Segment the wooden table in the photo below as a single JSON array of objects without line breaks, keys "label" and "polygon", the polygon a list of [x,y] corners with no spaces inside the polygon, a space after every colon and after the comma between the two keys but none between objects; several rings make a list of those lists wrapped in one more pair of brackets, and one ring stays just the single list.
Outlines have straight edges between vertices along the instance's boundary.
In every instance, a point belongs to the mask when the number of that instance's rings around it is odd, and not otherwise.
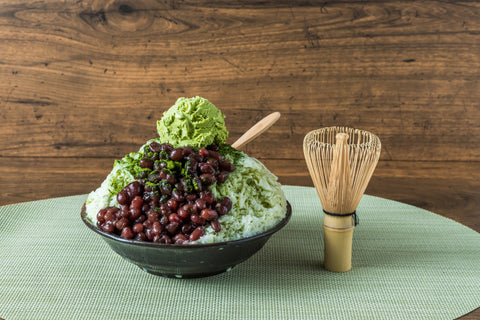
[{"label": "wooden table", "polygon": [[[263,161],[285,184],[312,186],[303,157],[302,142],[306,132],[320,127],[338,125],[365,129],[376,133],[382,141],[382,156],[366,193],[415,205],[453,219],[480,232],[480,4],[476,2],[430,1],[422,2],[344,1],[340,2],[310,1],[293,3],[289,1],[183,1],[125,0],[53,1],[4,1],[0,6],[0,205],[45,198],[87,193],[98,186],[112,167],[113,160],[137,149],[144,141],[155,136],[155,122],[178,97],[204,96],[223,110],[232,142],[259,119],[272,111],[280,111],[283,117],[269,131],[246,147],[245,152]],[[462,318],[480,319],[478,309]]]}]

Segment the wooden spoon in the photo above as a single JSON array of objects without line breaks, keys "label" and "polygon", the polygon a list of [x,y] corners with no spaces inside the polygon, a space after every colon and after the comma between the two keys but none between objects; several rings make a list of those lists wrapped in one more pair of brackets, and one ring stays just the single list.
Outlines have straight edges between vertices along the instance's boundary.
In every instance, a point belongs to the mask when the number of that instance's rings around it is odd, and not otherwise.
[{"label": "wooden spoon", "polygon": [[264,132],[269,128],[280,118],[281,114],[278,112],[274,112],[265,117],[257,123],[247,131],[237,140],[232,144],[232,147],[237,149],[248,143]]}]

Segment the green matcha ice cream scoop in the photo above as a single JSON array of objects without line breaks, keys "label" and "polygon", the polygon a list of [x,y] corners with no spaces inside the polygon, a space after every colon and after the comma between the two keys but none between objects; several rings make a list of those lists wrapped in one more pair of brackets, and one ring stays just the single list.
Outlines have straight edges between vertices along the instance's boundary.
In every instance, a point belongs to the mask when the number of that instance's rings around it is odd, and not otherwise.
[{"label": "green matcha ice cream scoop", "polygon": [[197,148],[203,148],[209,145],[225,143],[228,135],[224,120],[225,117],[219,109],[206,99],[198,96],[193,98],[179,98],[173,106],[164,113],[162,119],[157,121],[157,130],[161,141],[170,143],[175,147],[180,147],[188,145]]}]

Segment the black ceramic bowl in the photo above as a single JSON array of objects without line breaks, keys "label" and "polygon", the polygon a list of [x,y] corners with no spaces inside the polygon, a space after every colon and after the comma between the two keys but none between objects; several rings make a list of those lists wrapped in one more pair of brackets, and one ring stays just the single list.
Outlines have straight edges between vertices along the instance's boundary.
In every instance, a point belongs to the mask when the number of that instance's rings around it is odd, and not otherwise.
[{"label": "black ceramic bowl", "polygon": [[287,201],[287,215],[276,226],[260,234],[238,240],[207,244],[176,245],[172,244],[162,244],[125,239],[113,234],[104,232],[93,225],[86,218],[85,204],[82,209],[81,216],[84,223],[92,230],[100,235],[114,251],[128,261],[136,265],[146,272],[167,277],[184,278],[190,278],[210,276],[228,271],[238,264],[246,260],[262,248],[271,236],[285,226],[291,217],[291,206]]}]

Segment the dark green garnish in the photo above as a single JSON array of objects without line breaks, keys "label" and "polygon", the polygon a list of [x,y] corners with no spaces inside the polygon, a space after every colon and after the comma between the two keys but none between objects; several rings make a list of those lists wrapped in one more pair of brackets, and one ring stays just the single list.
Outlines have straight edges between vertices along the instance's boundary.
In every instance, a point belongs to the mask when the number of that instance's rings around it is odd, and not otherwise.
[{"label": "dark green garnish", "polygon": [[228,144],[224,143],[223,144],[219,144],[219,151],[218,151],[222,156],[227,157],[229,158],[232,163],[232,164],[236,165],[240,159],[244,158],[246,155],[242,152],[232,147]]}]

